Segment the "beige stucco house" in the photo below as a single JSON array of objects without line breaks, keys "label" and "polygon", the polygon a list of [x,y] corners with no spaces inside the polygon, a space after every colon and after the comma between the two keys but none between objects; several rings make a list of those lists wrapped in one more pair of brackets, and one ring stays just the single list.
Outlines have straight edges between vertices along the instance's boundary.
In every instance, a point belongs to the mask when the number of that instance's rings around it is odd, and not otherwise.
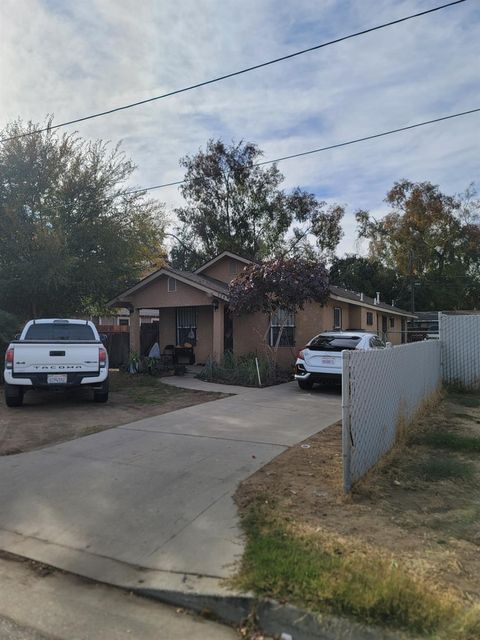
[{"label": "beige stucco house", "polygon": [[[125,307],[130,310],[130,350],[140,354],[140,317],[143,309],[158,309],[158,341],[162,350],[168,345],[181,345],[188,343],[193,344],[197,363],[204,363],[210,358],[220,360],[227,349],[238,355],[265,351],[265,335],[270,346],[276,343],[280,319],[257,313],[232,318],[228,311],[228,283],[251,261],[227,251],[192,272],[184,272],[166,266],[151,274],[112,300],[110,306]],[[331,330],[364,330],[376,333],[395,344],[406,341],[406,320],[414,316],[408,312],[362,294],[331,286],[329,299],[323,307],[317,303],[309,303],[294,316],[289,316],[279,349],[279,362],[286,365],[294,361],[297,351],[312,337],[322,331]]]}]

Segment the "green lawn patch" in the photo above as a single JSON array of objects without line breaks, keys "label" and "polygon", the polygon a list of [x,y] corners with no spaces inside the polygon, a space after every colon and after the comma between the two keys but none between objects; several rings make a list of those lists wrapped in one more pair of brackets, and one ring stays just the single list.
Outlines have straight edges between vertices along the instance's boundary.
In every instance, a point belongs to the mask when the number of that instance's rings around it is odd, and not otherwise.
[{"label": "green lawn patch", "polygon": [[444,480],[471,480],[475,474],[475,468],[473,464],[457,459],[446,458],[446,459],[431,458],[422,461],[414,465],[414,471],[416,471],[421,479],[427,482],[434,482]]},{"label": "green lawn patch", "polygon": [[478,393],[464,392],[466,393],[457,393],[449,394],[449,398],[459,405],[473,408],[480,407],[480,394]]},{"label": "green lawn patch", "polygon": [[415,443],[422,444],[436,448],[447,449],[453,451],[474,452],[480,452],[480,437],[463,435],[456,433],[445,431],[438,431],[425,434],[415,439]]},{"label": "green lawn patch", "polygon": [[360,618],[364,622],[389,626],[415,633],[431,633],[446,626],[457,611],[457,605],[441,594],[431,591],[429,586],[412,577],[393,561],[378,553],[351,550],[323,539],[321,534],[302,534],[278,518],[271,507],[259,503],[250,507],[243,517],[243,526],[247,536],[247,544],[237,585],[246,590],[252,590],[262,596],[291,602],[315,611]]}]

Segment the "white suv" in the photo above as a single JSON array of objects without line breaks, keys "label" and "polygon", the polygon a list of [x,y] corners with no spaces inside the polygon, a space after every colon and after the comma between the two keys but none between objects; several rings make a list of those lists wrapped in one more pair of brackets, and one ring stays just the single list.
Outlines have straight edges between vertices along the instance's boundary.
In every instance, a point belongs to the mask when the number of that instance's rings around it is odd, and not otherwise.
[{"label": "white suv", "polygon": [[341,382],[342,372],[342,351],[358,349],[362,350],[383,349],[390,343],[385,344],[376,334],[358,331],[332,331],[322,333],[311,339],[308,343],[298,354],[295,366],[295,377],[301,389],[311,389],[314,383],[323,382]]}]

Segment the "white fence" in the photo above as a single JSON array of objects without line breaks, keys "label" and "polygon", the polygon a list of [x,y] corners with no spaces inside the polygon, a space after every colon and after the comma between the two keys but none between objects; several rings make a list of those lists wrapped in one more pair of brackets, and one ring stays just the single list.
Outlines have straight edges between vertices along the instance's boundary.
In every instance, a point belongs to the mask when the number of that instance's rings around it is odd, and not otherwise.
[{"label": "white fence", "polygon": [[343,351],[342,409],[342,436],[344,491],[349,492],[352,484],[361,478],[394,444],[399,426],[403,421],[408,424],[419,408],[441,387],[441,344],[434,340],[404,345],[388,349],[367,351]]},{"label": "white fence", "polygon": [[448,384],[459,384],[467,388],[480,387],[480,314],[463,315],[451,314],[440,314],[440,339],[442,347],[442,366],[444,382]]}]

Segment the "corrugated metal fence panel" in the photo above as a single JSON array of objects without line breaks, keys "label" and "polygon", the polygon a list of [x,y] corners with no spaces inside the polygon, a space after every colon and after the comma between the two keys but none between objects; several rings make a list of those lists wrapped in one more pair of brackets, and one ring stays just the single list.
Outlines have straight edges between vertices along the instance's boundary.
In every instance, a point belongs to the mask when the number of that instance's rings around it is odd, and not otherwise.
[{"label": "corrugated metal fence panel", "polygon": [[380,350],[344,352],[343,387],[343,436],[344,488],[347,493],[350,489],[352,484],[361,478],[394,444],[399,424],[403,421],[408,424],[426,400],[439,389],[441,382],[440,342],[436,341],[426,341]]},{"label": "corrugated metal fence panel", "polygon": [[458,315],[440,314],[440,340],[442,347],[442,365],[444,382],[448,384],[459,384],[468,388],[480,387],[480,314]]}]

